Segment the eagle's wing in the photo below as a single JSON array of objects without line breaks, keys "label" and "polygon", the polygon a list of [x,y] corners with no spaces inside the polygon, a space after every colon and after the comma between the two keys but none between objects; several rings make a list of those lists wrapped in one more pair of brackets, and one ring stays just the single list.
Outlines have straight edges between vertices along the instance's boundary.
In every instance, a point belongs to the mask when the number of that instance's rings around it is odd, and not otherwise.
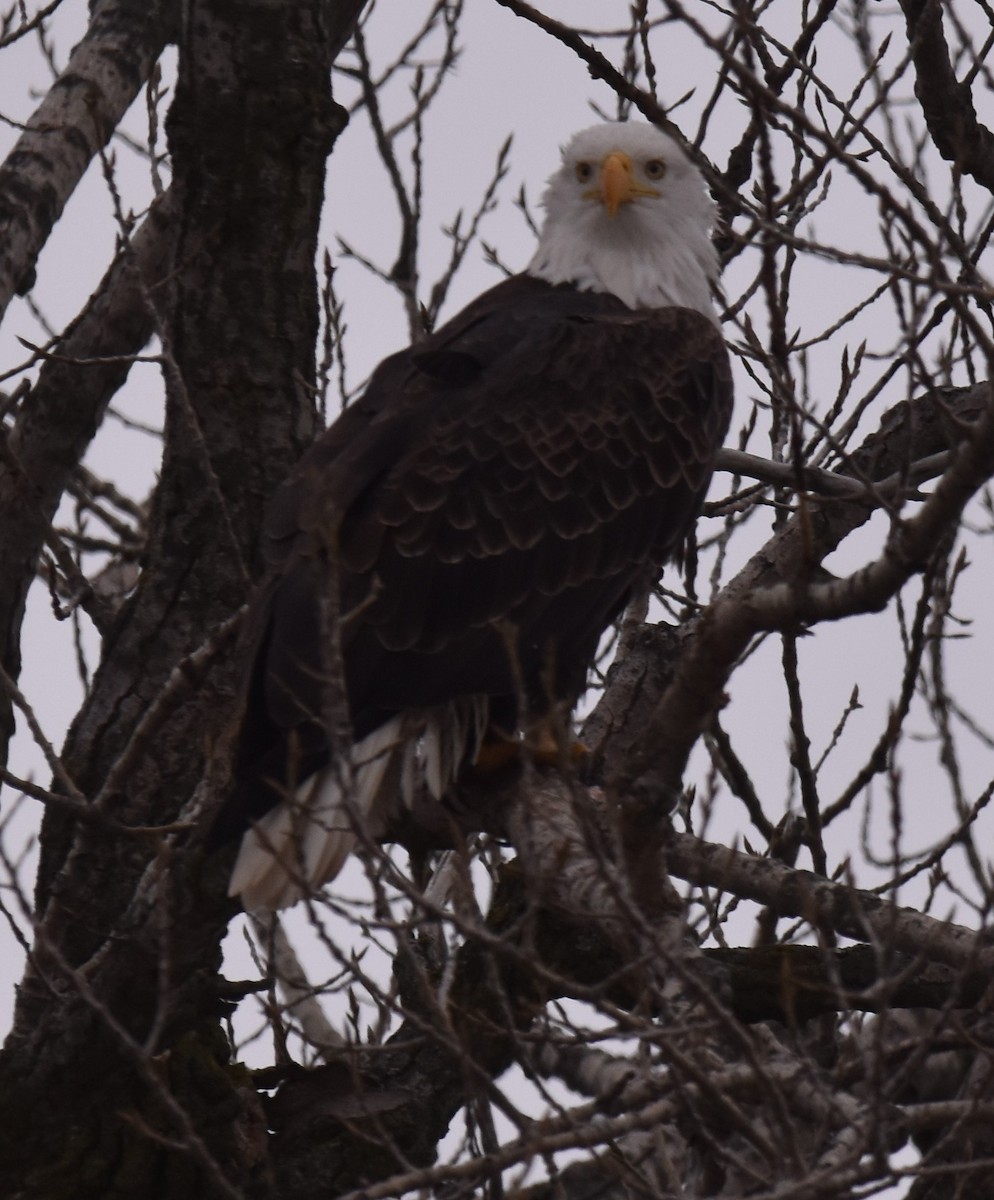
[{"label": "eagle's wing", "polygon": [[[354,734],[361,738],[401,711],[426,708],[469,695],[488,696],[505,722],[513,725],[521,681],[533,706],[577,696],[602,630],[619,611],[634,581],[675,553],[699,509],[730,414],[731,386],[727,354],[717,328],[693,309],[632,311],[613,298],[518,276],[491,290],[421,345],[383,362],[364,396],[319,441],[274,502],[266,534],[271,577],[255,613],[257,652],[243,743],[256,776],[278,779],[287,736],[294,729],[297,779],[322,766],[328,751],[321,718],[326,662],[319,598],[333,575],[340,584],[341,650]],[[247,803],[253,817],[276,800],[264,788]]]}]

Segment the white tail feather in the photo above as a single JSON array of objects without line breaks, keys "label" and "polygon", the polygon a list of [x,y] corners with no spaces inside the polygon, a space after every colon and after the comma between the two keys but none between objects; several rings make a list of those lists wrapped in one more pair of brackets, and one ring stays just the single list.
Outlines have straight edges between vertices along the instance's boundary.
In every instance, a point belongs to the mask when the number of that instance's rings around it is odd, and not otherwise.
[{"label": "white tail feather", "polygon": [[286,908],[335,877],[356,845],[358,825],[370,836],[377,837],[397,800],[411,808],[422,786],[437,801],[445,795],[465,761],[475,755],[487,724],[487,702],[482,698],[455,702],[431,711],[394,717],[355,744],[345,762],[337,762],[304,781],[291,798],[266,813],[243,837],[229,885],[229,895],[240,895],[246,911]]},{"label": "white tail feather", "polygon": [[356,843],[355,823],[370,821],[393,753],[402,735],[402,719],[395,717],[353,746],[347,762],[328,767],[305,781],[297,789],[292,802],[283,802],[266,814],[244,835],[229,885],[229,895],[240,895],[246,910],[286,908],[337,875]]}]

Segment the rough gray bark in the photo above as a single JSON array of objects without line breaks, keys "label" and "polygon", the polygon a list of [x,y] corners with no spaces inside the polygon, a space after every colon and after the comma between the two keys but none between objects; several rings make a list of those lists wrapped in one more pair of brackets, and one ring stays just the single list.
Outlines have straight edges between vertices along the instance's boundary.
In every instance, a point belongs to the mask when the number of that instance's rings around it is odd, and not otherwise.
[{"label": "rough gray bark", "polygon": [[140,89],[166,43],[175,36],[178,5],[172,0],[102,0],[95,4],[87,34],[74,51],[66,67],[31,118],[14,149],[0,169],[0,315],[16,292],[30,289],[36,259],[85,170],[111,136]]},{"label": "rough gray bark", "polygon": [[[168,392],[165,457],[149,520],[149,541],[139,586],[107,632],[101,666],[63,755],[69,776],[100,817],[80,825],[69,811],[50,807],[43,827],[36,952],[19,998],[15,1028],[0,1059],[4,1113],[0,1191],[35,1197],[235,1195],[261,1170],[266,1151],[256,1101],[226,1072],[218,947],[232,909],[223,894],[224,869],[206,871],[189,831],[153,832],[213,802],[208,764],[230,718],[233,671],[230,622],[212,644],[212,632],[242,605],[252,572],[252,548],[264,499],[314,433],[314,350],[317,330],[316,241],[326,157],[342,122],[330,98],[331,41],[323,2],[288,6],[274,1],[231,5],[188,3],[180,33],[180,77],[168,124],[174,171],[169,220],[155,233],[155,258],[167,244],[170,267],[138,282],[129,258],[106,287],[107,304],[130,306],[134,319],[125,334],[104,323],[114,353],[134,352],[154,328],[162,336]],[[106,378],[80,413],[81,431],[69,441],[63,473],[73,466],[114,383]],[[361,3],[332,12],[343,38]],[[140,722],[158,700],[161,712],[154,738]],[[22,581],[31,566],[27,543],[19,549]],[[33,444],[25,421],[19,450],[29,456]],[[149,1072],[149,1050],[165,1066]],[[172,673],[185,660],[181,687]]]}]

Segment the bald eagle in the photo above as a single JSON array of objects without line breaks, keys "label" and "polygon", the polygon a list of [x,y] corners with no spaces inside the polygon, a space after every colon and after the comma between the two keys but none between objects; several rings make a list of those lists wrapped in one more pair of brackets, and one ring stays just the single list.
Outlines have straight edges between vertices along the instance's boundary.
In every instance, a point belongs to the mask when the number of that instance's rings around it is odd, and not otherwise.
[{"label": "bald eagle", "polygon": [[491,288],[434,333],[380,363],[361,398],[346,409],[308,453],[271,502],[261,548],[268,573],[250,610],[251,661],[232,797],[223,820],[245,829],[229,887],[248,909],[284,907],[334,877],[355,845],[358,827],[375,838],[392,812],[420,792],[440,800],[489,744],[524,745],[522,730],[573,706],[604,630],[620,613],[634,587],[676,553],[699,512],[731,412],[730,369],[710,297],[719,267],[710,237],[715,211],[700,174],[673,140],[648,124],[598,124],[570,140],[544,194],[545,222],[527,270]]}]

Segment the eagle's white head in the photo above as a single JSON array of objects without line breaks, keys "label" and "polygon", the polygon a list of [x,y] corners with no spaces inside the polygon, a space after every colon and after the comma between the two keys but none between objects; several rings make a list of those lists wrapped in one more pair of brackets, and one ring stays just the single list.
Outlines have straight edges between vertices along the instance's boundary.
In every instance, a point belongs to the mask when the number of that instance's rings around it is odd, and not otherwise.
[{"label": "eagle's white head", "polygon": [[645,123],[603,123],[577,133],[563,149],[561,166],[549,180],[542,202],[547,213],[536,252],[526,271],[553,284],[573,282],[579,289],[613,293],[632,308],[690,307],[716,321],[711,295],[720,267],[710,236],[716,209],[700,173],[672,138]]}]

